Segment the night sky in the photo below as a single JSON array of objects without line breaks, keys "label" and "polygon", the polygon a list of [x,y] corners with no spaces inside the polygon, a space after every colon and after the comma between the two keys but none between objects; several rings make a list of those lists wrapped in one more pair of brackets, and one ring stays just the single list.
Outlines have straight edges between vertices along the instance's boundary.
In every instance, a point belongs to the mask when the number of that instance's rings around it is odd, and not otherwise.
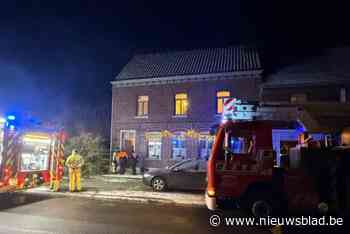
[{"label": "night sky", "polygon": [[239,44],[254,45],[261,48],[267,70],[275,68],[285,57],[296,59],[314,53],[322,48],[347,45],[349,41],[349,28],[346,7],[338,5],[323,5],[310,3],[306,5],[292,1],[259,1],[237,1],[231,0],[229,4],[222,1],[195,1],[191,4],[185,1],[106,1],[11,1],[1,1],[0,21],[0,112],[11,111],[27,112],[46,120],[63,121],[72,124],[76,111],[86,116],[79,120],[80,124],[93,130],[98,125],[95,112],[106,112],[105,116],[109,115],[111,86],[109,82],[116,76],[122,67],[134,53],[207,47],[220,47]]}]

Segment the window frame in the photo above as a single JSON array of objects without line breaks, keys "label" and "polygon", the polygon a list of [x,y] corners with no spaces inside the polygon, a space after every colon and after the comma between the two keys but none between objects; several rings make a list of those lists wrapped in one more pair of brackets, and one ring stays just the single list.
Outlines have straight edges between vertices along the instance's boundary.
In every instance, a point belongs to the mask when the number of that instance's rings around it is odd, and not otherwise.
[{"label": "window frame", "polygon": [[[201,152],[203,148],[201,142],[205,142],[205,146],[211,145],[211,147],[203,147],[207,150],[209,150],[208,156],[207,154],[206,156],[209,160],[211,150],[213,146],[215,139],[215,138],[211,136],[209,132],[200,132],[199,135],[198,141],[198,145],[197,149],[198,153],[197,160],[203,160],[202,157]],[[208,139],[210,138],[211,140]]]},{"label": "window frame", "polygon": [[137,138],[136,134],[136,130],[130,129],[131,130],[123,129],[121,130],[120,131],[119,147],[120,150],[123,150],[122,146],[123,144],[122,142],[123,138],[122,140],[123,133],[130,132],[128,133],[133,133],[134,135],[134,141],[133,150],[136,151],[136,142],[137,144],[136,140]]},{"label": "window frame", "polygon": [[[175,108],[174,115],[177,116],[186,116],[188,115],[189,107],[189,101],[188,94],[184,92],[180,92],[182,93],[176,93],[175,96],[175,100],[174,104]],[[181,98],[177,96],[184,95],[185,95],[185,98]],[[179,100],[179,105],[180,109],[178,113],[178,102]]]},{"label": "window frame", "polygon": [[162,137],[161,132],[153,131],[151,132],[146,132],[146,134],[159,134],[160,136],[160,153],[159,158],[151,158],[149,152],[149,144],[150,142],[148,138],[147,138],[146,142],[147,146],[147,159],[150,160],[162,160],[162,146],[163,148],[162,144],[163,146],[162,141]]},{"label": "window frame", "polygon": [[[147,117],[149,114],[149,96],[147,95],[138,95],[137,97],[137,101],[136,116],[139,117]],[[147,98],[147,100],[142,100],[142,98]]]},{"label": "window frame", "polygon": [[[188,144],[187,140],[186,133],[185,131],[178,131],[173,134],[171,141],[171,160],[179,161],[184,160],[186,160],[188,156],[187,149],[188,151]],[[180,156],[185,156],[183,157],[185,158],[181,159],[174,157],[174,147],[173,142],[174,138],[177,138],[178,141],[178,138],[183,138],[184,144],[184,149],[183,147],[185,154]]]},{"label": "window frame", "polygon": [[[231,92],[228,90],[220,90],[216,91],[216,114],[222,114],[224,107],[223,108],[224,104],[224,98],[228,98],[231,97]],[[219,101],[221,101],[222,108],[221,113],[219,110]],[[219,93],[228,93],[228,96],[222,96],[220,95],[219,97]]]}]

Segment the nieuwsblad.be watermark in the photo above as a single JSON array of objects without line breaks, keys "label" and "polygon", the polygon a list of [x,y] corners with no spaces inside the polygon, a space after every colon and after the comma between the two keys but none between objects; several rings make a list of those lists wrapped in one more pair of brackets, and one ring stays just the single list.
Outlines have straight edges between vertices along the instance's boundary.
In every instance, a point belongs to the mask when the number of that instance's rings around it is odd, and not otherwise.
[{"label": "nieuwsblad.be watermark", "polygon": [[216,214],[209,217],[209,223],[212,227],[227,226],[227,227],[234,226],[273,226],[277,225],[284,226],[294,226],[292,225],[301,226],[343,226],[344,222],[343,218],[339,217],[326,216],[318,217],[305,216],[295,217],[263,217],[259,218],[249,217],[222,217]]}]

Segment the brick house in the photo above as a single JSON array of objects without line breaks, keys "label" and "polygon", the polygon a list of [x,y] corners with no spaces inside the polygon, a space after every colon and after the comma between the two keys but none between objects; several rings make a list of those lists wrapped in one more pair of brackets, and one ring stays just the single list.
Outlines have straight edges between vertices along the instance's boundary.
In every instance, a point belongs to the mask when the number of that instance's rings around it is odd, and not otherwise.
[{"label": "brick house", "polygon": [[224,97],[232,96],[248,101],[258,101],[260,85],[262,81],[262,68],[258,53],[255,48],[241,47],[231,47],[177,52],[135,55],[127,64],[112,83],[113,89],[111,135],[111,144],[112,148],[118,147],[128,151],[134,150],[138,154],[146,157],[146,167],[159,167],[167,165],[171,162],[178,160],[192,158],[199,158],[203,159],[208,157],[213,138],[209,134],[210,128],[221,121],[220,115]]},{"label": "brick house", "polygon": [[[111,134],[111,148],[118,147],[128,151],[135,150],[137,154],[145,155],[147,167],[159,167],[167,165],[171,162],[185,158],[197,158],[204,159],[208,157],[213,139],[209,133],[211,127],[221,121],[222,102],[224,97],[232,96],[247,101],[259,101],[262,106],[258,111],[269,120],[275,120],[281,124],[274,130],[273,135],[274,148],[278,154],[282,144],[295,145],[301,130],[288,126],[291,122],[301,123],[305,129],[314,134],[314,139],[322,139],[325,134],[337,132],[350,124],[350,68],[347,63],[350,59],[350,48],[330,49],[326,50],[320,55],[305,59],[300,62],[288,65],[272,73],[262,75],[263,71],[257,50],[245,47],[231,47],[225,48],[141,55],[134,56],[119,74],[113,82],[113,100]],[[284,124],[279,120],[285,120]]]}]

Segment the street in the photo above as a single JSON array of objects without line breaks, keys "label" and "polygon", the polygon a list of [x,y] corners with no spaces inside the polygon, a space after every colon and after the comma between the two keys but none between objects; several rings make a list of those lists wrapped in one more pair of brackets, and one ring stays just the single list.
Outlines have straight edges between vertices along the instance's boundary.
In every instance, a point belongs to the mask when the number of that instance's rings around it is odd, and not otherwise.
[{"label": "street", "polygon": [[24,194],[11,194],[9,195],[2,195],[1,201],[0,222],[0,233],[131,233],[135,234],[140,233],[146,234],[169,233],[270,233],[268,229],[259,229],[250,227],[232,227],[225,229],[209,227],[209,220],[211,213],[205,208],[176,207],[171,205],[147,204],[98,200],[63,197],[56,198]]}]

